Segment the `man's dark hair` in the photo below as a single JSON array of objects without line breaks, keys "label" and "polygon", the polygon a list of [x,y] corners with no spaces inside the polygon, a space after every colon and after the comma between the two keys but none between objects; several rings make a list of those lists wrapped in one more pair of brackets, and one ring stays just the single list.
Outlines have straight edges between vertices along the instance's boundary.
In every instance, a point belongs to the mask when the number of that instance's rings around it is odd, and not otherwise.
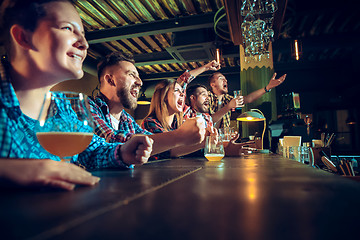
[{"label": "man's dark hair", "polygon": [[97,71],[99,83],[104,70],[106,67],[115,65],[122,61],[127,61],[132,63],[135,64],[135,60],[134,60],[132,55],[128,53],[117,52],[113,52],[100,59],[100,60],[97,66]]},{"label": "man's dark hair", "polygon": [[207,87],[205,85],[199,84],[195,84],[193,85],[192,85],[188,87],[187,86],[186,93],[186,97],[189,105],[191,105],[190,96],[195,94],[196,90],[200,87],[203,88],[207,90]]},{"label": "man's dark hair", "polygon": [[68,0],[9,0],[4,0],[0,7],[0,17],[1,15],[0,24],[0,32],[2,32],[1,41],[5,44],[6,50],[10,49],[10,29],[15,23],[23,27],[23,28],[32,32],[36,29],[39,19],[45,17],[47,13],[43,5],[44,4],[52,2],[67,2],[72,3]]}]

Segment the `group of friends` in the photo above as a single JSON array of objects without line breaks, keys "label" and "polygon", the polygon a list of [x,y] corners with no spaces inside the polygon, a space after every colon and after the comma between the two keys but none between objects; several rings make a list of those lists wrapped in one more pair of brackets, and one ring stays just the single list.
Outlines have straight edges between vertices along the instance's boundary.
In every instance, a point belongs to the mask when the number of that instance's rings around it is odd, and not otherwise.
[{"label": "group of friends", "polygon": [[[69,0],[17,0],[13,1],[5,0],[0,7],[1,27],[6,54],[0,62],[0,181],[8,185],[25,186],[44,186],[72,190],[77,184],[86,185],[95,185],[100,179],[88,171],[109,168],[119,168],[124,169],[143,164],[152,159],[175,157],[183,156],[203,149],[205,136],[218,133],[214,128],[214,123],[219,122],[221,127],[229,127],[231,109],[253,101],[280,84],[285,80],[286,75],[276,79],[274,74],[267,86],[243,97],[234,98],[228,94],[227,79],[219,72],[220,64],[213,60],[198,68],[185,72],[176,80],[163,80],[156,86],[148,113],[140,127],[125,109],[136,109],[137,99],[142,84],[132,56],[124,53],[114,52],[104,57],[98,65],[99,95],[89,98],[89,106],[95,123],[94,136],[86,150],[72,157],[70,163],[60,161],[58,157],[47,152],[39,143],[36,136],[35,127],[38,123],[36,119],[41,107],[44,95],[57,83],[71,79],[79,79],[83,77],[82,65],[89,48],[80,16]],[[210,91],[203,85],[194,84],[184,87],[197,76],[206,71],[214,71],[209,79]],[[237,146],[234,141],[227,146],[229,154],[238,154],[242,145]]]}]

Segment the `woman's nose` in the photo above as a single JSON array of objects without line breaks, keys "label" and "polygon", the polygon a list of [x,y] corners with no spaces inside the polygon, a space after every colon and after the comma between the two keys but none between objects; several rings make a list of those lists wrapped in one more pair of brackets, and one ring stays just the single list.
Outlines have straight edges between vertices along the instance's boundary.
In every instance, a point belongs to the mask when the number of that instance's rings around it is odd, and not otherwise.
[{"label": "woman's nose", "polygon": [[82,50],[87,50],[89,47],[89,45],[86,39],[85,40],[85,36],[81,35],[80,34],[78,40],[75,44],[76,47]]}]

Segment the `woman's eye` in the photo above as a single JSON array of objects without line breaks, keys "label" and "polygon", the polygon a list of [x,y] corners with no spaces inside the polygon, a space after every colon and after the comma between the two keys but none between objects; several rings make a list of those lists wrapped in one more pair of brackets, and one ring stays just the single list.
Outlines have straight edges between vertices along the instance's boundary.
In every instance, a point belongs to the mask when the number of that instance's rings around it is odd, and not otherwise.
[{"label": "woman's eye", "polygon": [[66,26],[61,29],[72,31],[72,28],[68,26]]}]

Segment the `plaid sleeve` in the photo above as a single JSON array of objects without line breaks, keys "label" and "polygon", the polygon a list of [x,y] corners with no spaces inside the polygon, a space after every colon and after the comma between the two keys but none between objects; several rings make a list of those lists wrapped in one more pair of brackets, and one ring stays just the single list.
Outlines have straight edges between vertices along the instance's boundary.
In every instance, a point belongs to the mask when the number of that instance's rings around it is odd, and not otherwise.
[{"label": "plaid sleeve", "polygon": [[[8,123],[11,123],[9,118],[4,109],[1,103],[0,104],[0,150],[0,156],[1,158],[5,158],[9,156],[10,154],[12,141],[11,140],[11,131],[9,131],[8,127],[10,124]],[[1,93],[0,95],[1,97]]]},{"label": "plaid sleeve", "polygon": [[[223,125],[224,127],[228,127],[230,126],[231,118],[231,111],[228,111],[223,117]],[[234,97],[228,94],[227,95],[226,93],[225,98],[223,105],[224,106],[230,102],[233,98]]]},{"label": "plaid sleeve", "polygon": [[187,69],[177,80],[177,82],[181,84],[182,86],[182,83],[190,83],[195,77],[191,75],[189,71]]},{"label": "plaid sleeve", "polygon": [[107,140],[105,141],[112,143],[119,142],[123,143],[127,141],[131,136],[131,134],[121,130],[116,130],[111,126],[111,122],[109,122],[99,106],[91,99],[89,99],[90,111],[93,117],[95,126],[95,134],[103,138]]},{"label": "plaid sleeve", "polygon": [[118,148],[121,147],[122,143],[108,143],[102,138],[94,135],[92,140],[87,149],[78,155],[77,155],[72,158],[72,162],[77,165],[84,166],[88,170],[94,170],[110,168],[121,168],[125,169],[132,168],[128,166],[117,156]]},{"label": "plaid sleeve", "polygon": [[204,118],[206,122],[206,127],[213,127],[213,121],[211,115],[207,113],[202,113],[202,115]]},{"label": "plaid sleeve", "polygon": [[210,91],[208,92],[209,94],[209,112],[211,115],[215,113],[216,112],[217,104],[217,100],[214,94]]},{"label": "plaid sleeve", "polygon": [[[145,118],[142,124],[142,127],[150,132],[155,133],[161,133],[165,132],[165,130],[162,126],[160,122],[158,120],[151,117]],[[157,160],[162,159],[166,159],[171,157],[171,155],[170,151],[166,151],[152,156],[149,159],[149,161]]]},{"label": "plaid sleeve", "polygon": [[161,124],[158,120],[151,117],[145,118],[142,124],[142,127],[152,133],[161,133],[165,132],[165,130]]},{"label": "plaid sleeve", "polygon": [[234,97],[228,94],[227,94],[223,97],[225,97],[225,104],[229,103]]},{"label": "plaid sleeve", "polygon": [[123,114],[121,118],[120,119],[121,123],[119,125],[119,129],[125,130],[127,132],[132,134],[130,135],[136,134],[140,134],[151,135],[152,133],[144,128],[139,126],[131,115],[125,111],[123,111]]}]

